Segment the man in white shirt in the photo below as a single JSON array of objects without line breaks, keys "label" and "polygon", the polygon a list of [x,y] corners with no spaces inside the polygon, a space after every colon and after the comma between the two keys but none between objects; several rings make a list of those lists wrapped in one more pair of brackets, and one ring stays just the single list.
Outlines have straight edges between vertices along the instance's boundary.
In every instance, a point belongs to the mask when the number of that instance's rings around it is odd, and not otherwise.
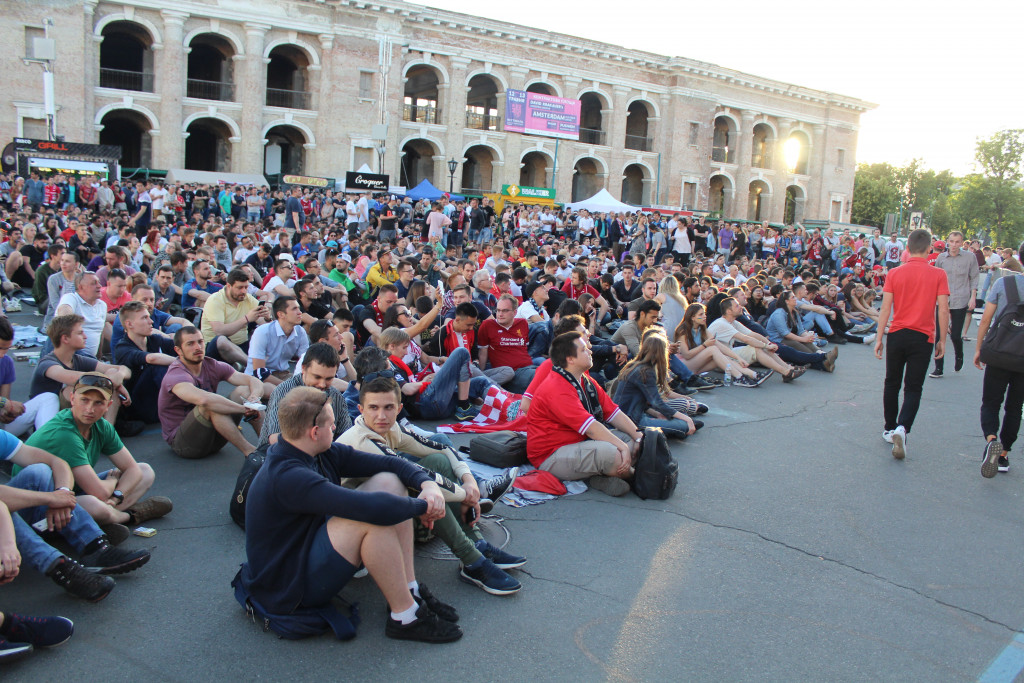
[{"label": "man in white shirt", "polygon": [[364,191],[360,196],[356,204],[358,223],[358,229],[360,233],[365,232],[369,226],[369,216],[368,195]]},{"label": "man in white shirt", "polygon": [[167,194],[167,190],[164,189],[162,180],[157,182],[159,183],[148,192],[152,201],[152,207],[153,217],[155,221],[156,216],[162,214]]},{"label": "man in white shirt", "polygon": [[290,259],[282,257],[275,263],[275,275],[269,280],[263,288],[263,290],[272,294],[275,298],[281,296],[294,296],[294,290],[293,288],[296,281],[294,277],[294,267]]},{"label": "man in white shirt", "polygon": [[[776,371],[783,375],[783,383],[789,383],[804,373],[804,368],[797,368],[786,363],[777,355],[778,346],[766,337],[754,332],[737,321],[737,317],[741,314],[743,309],[735,298],[727,297],[721,301],[722,316],[715,320],[708,328],[709,336],[731,348],[740,359],[749,365],[756,362],[763,366]],[[733,346],[737,342],[747,345],[738,347]]]},{"label": "man in white shirt", "polygon": [[100,285],[96,274],[87,271],[78,273],[75,278],[76,291],[62,295],[57,306],[55,315],[60,316],[74,314],[82,316],[85,320],[83,324],[83,329],[86,335],[86,344],[84,351],[97,358],[101,341],[105,338],[109,339],[110,334],[107,330],[107,306],[100,297]]},{"label": "man in white shirt", "polygon": [[359,227],[359,210],[356,203],[355,196],[350,194],[346,198],[345,206],[346,226],[350,235],[358,233]]},{"label": "man in white shirt", "polygon": [[579,216],[577,223],[580,239],[588,238],[593,234],[594,228],[594,219],[586,209],[582,209]]}]

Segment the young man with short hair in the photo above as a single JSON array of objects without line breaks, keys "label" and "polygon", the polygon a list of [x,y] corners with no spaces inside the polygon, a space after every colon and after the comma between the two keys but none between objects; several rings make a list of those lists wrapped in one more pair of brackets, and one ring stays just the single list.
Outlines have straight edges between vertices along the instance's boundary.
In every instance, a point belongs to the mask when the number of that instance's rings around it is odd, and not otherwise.
[{"label": "young man with short hair", "polygon": [[275,386],[291,376],[289,365],[291,359],[304,353],[309,345],[307,333],[301,324],[302,312],[296,299],[292,295],[276,298],[271,309],[276,320],[256,328],[251,337],[245,374],[256,376],[261,380]]},{"label": "young man with short hair", "polygon": [[522,393],[529,385],[535,370],[535,362],[529,353],[529,325],[525,319],[515,317],[519,304],[512,295],[502,295],[495,310],[495,317],[481,323],[477,336],[480,370],[486,370],[488,362],[495,368],[508,367],[514,371],[513,379],[506,383],[506,388],[513,393]]},{"label": "young man with short hair", "polygon": [[126,332],[112,352],[115,362],[128,368],[131,376],[126,385],[134,400],[123,408],[124,418],[137,419],[149,425],[159,421],[157,408],[160,385],[168,366],[175,360],[173,340],[163,335],[154,333],[152,319],[145,303],[138,301],[130,301],[121,308],[119,319]]},{"label": "young man with short hair", "polygon": [[[886,374],[883,394],[884,426],[882,438],[891,445],[894,458],[902,460],[906,454],[907,435],[911,429],[919,407],[923,386],[934,344],[934,356],[939,359],[944,355],[945,337],[949,323],[949,288],[946,273],[930,265],[926,260],[932,244],[928,230],[917,229],[906,240],[910,256],[907,262],[889,273],[883,287],[883,299],[878,319],[878,331],[875,343],[875,356],[881,360],[887,336],[889,341],[886,357]],[[898,405],[901,383],[903,387],[903,406]],[[886,328],[891,315],[892,321],[886,334]]]},{"label": "young man with short hair", "polygon": [[510,595],[520,590],[521,584],[502,570],[521,567],[526,560],[497,548],[484,540],[475,523],[481,512],[481,503],[487,502],[487,512],[512,485],[515,479],[515,471],[478,484],[477,480],[451,447],[430,440],[403,428],[396,421],[402,406],[400,386],[394,379],[379,377],[363,384],[359,393],[359,416],[352,427],[339,437],[336,441],[363,452],[396,457],[404,456],[423,467],[460,484],[465,493],[464,500],[448,502],[448,513],[435,523],[435,532],[461,561],[460,578],[494,595]]},{"label": "young man with short hair", "polygon": [[[158,409],[164,439],[178,456],[187,459],[205,458],[219,451],[228,442],[247,455],[255,449],[237,428],[242,416],[254,422],[254,429],[258,435],[262,424],[262,413],[242,404],[249,402],[260,402],[265,392],[264,384],[254,377],[240,373],[226,363],[205,357],[205,343],[200,331],[190,326],[176,331],[174,339],[174,349],[178,357],[168,368],[160,385]],[[236,387],[228,397],[221,396],[217,391],[222,380]]]}]

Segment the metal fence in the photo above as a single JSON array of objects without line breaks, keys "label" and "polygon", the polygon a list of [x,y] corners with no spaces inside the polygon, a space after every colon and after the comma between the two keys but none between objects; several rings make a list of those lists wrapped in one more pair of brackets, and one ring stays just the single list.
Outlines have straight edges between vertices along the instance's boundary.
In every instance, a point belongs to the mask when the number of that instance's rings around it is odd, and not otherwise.
[{"label": "metal fence", "polygon": [[113,69],[109,68],[100,68],[100,87],[145,92],[154,92],[154,82],[153,73],[147,72]]},{"label": "metal fence", "polygon": [[466,128],[478,130],[482,130],[499,131],[499,118],[495,115],[486,115],[478,112],[466,111]]},{"label": "metal fence", "polygon": [[434,106],[421,106],[410,104],[404,104],[403,111],[403,120],[411,122],[431,124],[436,124],[440,123],[440,111],[438,107]]},{"label": "metal fence", "polygon": [[212,81],[188,78],[187,81],[187,96],[189,97],[209,100],[226,101],[233,101],[234,95],[234,85],[228,82]]},{"label": "metal fence", "polygon": [[312,109],[311,102],[311,93],[304,91],[299,91],[280,89],[267,88],[266,105],[270,106],[283,107],[297,109]]},{"label": "metal fence", "polygon": [[579,130],[579,140],[581,143],[598,145],[606,145],[606,132],[598,129],[580,128]]},{"label": "metal fence", "polygon": [[653,139],[648,137],[632,135],[627,134],[625,137],[625,148],[640,151],[652,151],[653,147]]}]

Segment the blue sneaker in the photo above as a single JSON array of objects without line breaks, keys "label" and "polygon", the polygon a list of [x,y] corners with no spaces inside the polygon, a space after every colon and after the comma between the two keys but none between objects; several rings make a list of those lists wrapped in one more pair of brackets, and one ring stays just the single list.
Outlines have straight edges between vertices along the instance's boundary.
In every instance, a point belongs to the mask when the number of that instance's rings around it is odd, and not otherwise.
[{"label": "blue sneaker", "polygon": [[26,643],[11,642],[0,636],[0,664],[7,664],[24,658],[31,654],[33,650],[33,645]]},{"label": "blue sneaker", "polygon": [[494,546],[485,540],[481,539],[475,543],[476,548],[489,560],[497,567],[503,570],[508,569],[518,568],[524,565],[527,560],[525,557],[516,556]]},{"label": "blue sneaker", "polygon": [[471,404],[468,407],[464,408],[457,407],[455,413],[456,419],[463,421],[471,419],[477,416],[480,412],[479,408]]},{"label": "blue sneaker", "polygon": [[510,595],[519,591],[522,587],[518,581],[499,568],[487,558],[483,557],[472,565],[462,565],[460,569],[460,579],[468,583],[474,584],[486,592],[495,595]]},{"label": "blue sneaker", "polygon": [[10,640],[19,643],[27,643],[39,648],[51,648],[61,645],[69,640],[74,633],[74,626],[71,620],[61,616],[45,617],[35,617],[6,613],[5,620],[9,627],[8,636]]}]

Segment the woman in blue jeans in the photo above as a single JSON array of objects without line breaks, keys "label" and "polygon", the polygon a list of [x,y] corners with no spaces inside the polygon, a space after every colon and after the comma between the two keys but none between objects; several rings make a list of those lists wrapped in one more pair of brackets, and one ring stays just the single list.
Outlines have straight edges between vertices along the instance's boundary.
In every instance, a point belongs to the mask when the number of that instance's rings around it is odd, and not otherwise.
[{"label": "woman in blue jeans", "polygon": [[671,405],[664,397],[683,398],[672,393],[668,388],[669,366],[669,343],[664,335],[656,332],[647,334],[644,338],[637,356],[624,367],[617,380],[613,393],[613,400],[626,415],[639,427],[660,427],[668,437],[684,439],[702,425]]}]

